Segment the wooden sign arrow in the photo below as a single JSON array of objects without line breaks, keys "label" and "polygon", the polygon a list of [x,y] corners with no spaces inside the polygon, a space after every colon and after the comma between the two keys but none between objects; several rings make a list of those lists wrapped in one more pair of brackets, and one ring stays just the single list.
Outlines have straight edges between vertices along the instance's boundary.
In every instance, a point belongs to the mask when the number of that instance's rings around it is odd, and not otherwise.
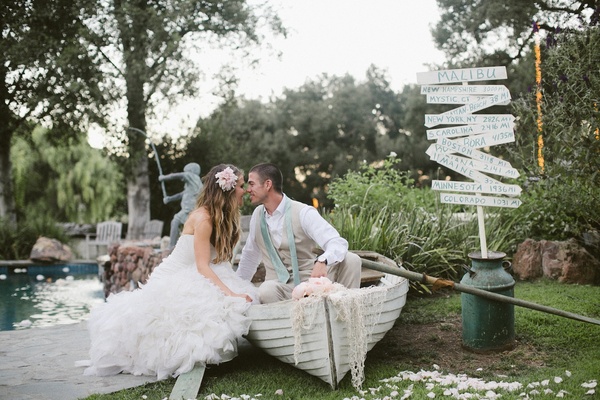
[{"label": "wooden sign arrow", "polygon": [[474,170],[483,172],[495,175],[503,176],[511,178],[516,178],[520,175],[518,171],[514,168],[510,167],[506,167],[495,165],[485,162],[474,160],[470,158],[462,157],[451,154],[447,154],[450,160],[459,165],[465,166]]},{"label": "wooden sign arrow", "polygon": [[514,131],[511,129],[509,130],[504,130],[500,132],[495,132],[484,134],[465,137],[451,140],[452,141],[457,143],[460,145],[476,149],[501,144],[513,142],[515,141]]},{"label": "wooden sign arrow", "polygon": [[451,158],[450,155],[446,154],[433,153],[431,156],[431,159],[448,168],[464,176],[473,180],[481,183],[492,184],[502,184],[501,182],[486,175],[467,166],[462,165]]},{"label": "wooden sign arrow", "polygon": [[417,84],[432,84],[459,83],[473,81],[501,80],[507,78],[506,68],[502,66],[498,66],[494,67],[483,67],[473,68],[432,71],[417,73]]},{"label": "wooden sign arrow", "polygon": [[442,115],[462,115],[471,114],[494,105],[498,105],[507,101],[511,99],[510,91],[506,90],[506,91],[496,94],[487,97],[479,101],[471,103],[468,103],[463,106],[450,110],[441,114]]},{"label": "wooden sign arrow", "polygon": [[441,138],[437,144],[433,144],[427,149],[426,154],[430,155],[434,152],[441,153],[457,153],[462,154],[475,160],[486,162],[491,164],[510,168],[512,167],[510,163],[506,161],[481,151],[456,143],[449,139]]},{"label": "wooden sign arrow", "polygon": [[508,114],[478,114],[456,115],[430,114],[425,114],[425,126],[430,127],[436,126],[441,124],[448,125],[463,125],[472,124],[495,123],[513,122],[516,118],[512,115]]},{"label": "wooden sign arrow", "polygon": [[491,96],[481,95],[475,95],[453,94],[426,94],[426,100],[428,104],[462,104],[473,103],[484,100]]},{"label": "wooden sign arrow", "polygon": [[430,94],[453,94],[476,95],[489,95],[499,93],[509,89],[503,85],[423,85],[421,88],[421,94],[429,95]]},{"label": "wooden sign arrow", "polygon": [[457,204],[478,206],[487,207],[496,207],[517,208],[522,204],[521,200],[513,198],[498,197],[484,196],[466,195],[447,193],[441,193],[440,197],[441,203],[452,204]]},{"label": "wooden sign arrow", "polygon": [[434,140],[443,137],[447,137],[447,138],[464,136],[469,135],[474,135],[491,132],[498,132],[510,129],[514,129],[514,122],[504,122],[502,123],[491,123],[455,126],[435,129],[430,129],[426,130],[428,140]]},{"label": "wooden sign arrow", "polygon": [[512,184],[488,184],[476,182],[449,181],[441,180],[432,180],[432,190],[442,191],[465,192],[486,193],[512,196],[516,196],[520,195],[522,190],[520,186]]}]

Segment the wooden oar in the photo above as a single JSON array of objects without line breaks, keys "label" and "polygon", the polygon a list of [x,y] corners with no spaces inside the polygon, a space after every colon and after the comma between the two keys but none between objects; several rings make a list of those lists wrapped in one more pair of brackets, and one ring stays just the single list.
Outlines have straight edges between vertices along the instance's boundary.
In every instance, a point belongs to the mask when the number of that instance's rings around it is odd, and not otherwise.
[{"label": "wooden oar", "polygon": [[447,280],[430,276],[425,274],[408,271],[405,269],[392,267],[373,261],[361,258],[363,267],[382,272],[403,277],[415,281],[432,285],[434,290],[441,288],[449,288],[466,293],[497,301],[511,304],[576,320],[593,324],[600,325],[600,320],[595,319],[565,311],[550,307],[545,306],[481,289]]}]

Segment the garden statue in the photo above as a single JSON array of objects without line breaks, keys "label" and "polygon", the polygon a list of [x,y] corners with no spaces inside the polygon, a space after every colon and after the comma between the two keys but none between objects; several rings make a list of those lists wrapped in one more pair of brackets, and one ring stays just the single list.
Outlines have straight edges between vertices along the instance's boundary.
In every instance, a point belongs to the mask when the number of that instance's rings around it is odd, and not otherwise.
[{"label": "garden statue", "polygon": [[159,176],[159,181],[163,181],[177,179],[184,181],[184,190],[177,194],[170,196],[165,196],[163,199],[164,204],[175,201],[181,200],[181,210],[175,214],[171,222],[170,229],[170,239],[169,248],[172,249],[175,245],[178,239],[180,226],[184,224],[189,214],[195,207],[196,199],[203,186],[200,177],[201,169],[198,163],[188,163],[184,168],[183,172]]}]

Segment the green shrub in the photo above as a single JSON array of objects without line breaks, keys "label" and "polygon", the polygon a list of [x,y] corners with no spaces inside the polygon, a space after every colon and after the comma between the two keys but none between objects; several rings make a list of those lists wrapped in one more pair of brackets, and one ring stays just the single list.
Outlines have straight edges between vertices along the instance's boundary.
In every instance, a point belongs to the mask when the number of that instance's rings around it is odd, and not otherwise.
[{"label": "green shrub", "polygon": [[372,165],[363,164],[358,171],[348,171],[344,177],[334,179],[329,187],[328,198],[334,201],[335,207],[345,208],[357,206],[362,207],[373,207],[377,208],[386,207],[392,210],[401,208],[407,201],[406,197],[410,191],[410,187],[414,186],[414,181],[407,172],[401,171],[395,166],[401,161],[393,157],[385,159],[379,168]]},{"label": "green shrub", "polygon": [[521,199],[524,203],[518,208],[504,213],[504,219],[513,225],[515,237],[526,238],[552,240],[565,240],[571,238],[579,238],[587,231],[600,228],[600,209],[598,205],[600,201],[600,188],[595,185],[591,179],[570,175],[568,176],[547,177],[536,180],[530,180],[522,185],[524,189]]},{"label": "green shrub", "polygon": [[[468,215],[476,212],[474,208],[467,208],[467,218],[455,214],[463,208],[439,203],[436,192],[429,189],[414,188],[407,174],[395,169],[396,159],[387,159],[380,168],[365,166],[356,172],[349,172],[346,176],[335,180],[330,189],[330,197],[336,201],[334,211],[327,216],[343,237],[347,239],[351,249],[374,251],[402,263],[407,269],[446,279],[459,280],[463,273],[463,266],[469,263],[468,254],[481,249],[477,219]],[[504,212],[488,213],[484,220],[486,231],[488,249],[508,253],[515,247],[519,239],[515,238],[513,224],[519,222],[518,218],[508,219]]]},{"label": "green shrub", "polygon": [[0,260],[19,260],[28,259],[30,255],[32,247],[40,236],[43,236],[59,240],[63,243],[68,243],[69,239],[61,227],[57,226],[55,221],[47,216],[29,216],[27,220],[17,225],[10,223],[6,221],[0,220]]}]

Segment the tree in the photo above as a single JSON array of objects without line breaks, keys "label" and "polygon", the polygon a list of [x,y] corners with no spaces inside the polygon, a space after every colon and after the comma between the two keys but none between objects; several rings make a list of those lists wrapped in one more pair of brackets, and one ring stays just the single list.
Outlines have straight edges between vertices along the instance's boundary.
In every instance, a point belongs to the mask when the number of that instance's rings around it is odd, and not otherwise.
[{"label": "tree", "polygon": [[444,51],[450,64],[455,66],[470,65],[508,65],[522,57],[531,49],[534,37],[533,23],[536,22],[541,31],[551,34],[561,30],[599,23],[600,11],[597,0],[507,0],[503,1],[489,0],[437,0],[441,15],[440,20],[432,31],[433,38],[440,50]]},{"label": "tree", "polygon": [[67,221],[79,223],[97,222],[118,216],[119,206],[124,199],[122,187],[122,176],[116,164],[112,162],[99,150],[91,148],[82,135],[54,144],[51,139],[53,135],[49,130],[38,126],[28,135],[15,138],[11,151],[14,170],[16,209],[19,217],[50,215],[57,221]]},{"label": "tree", "polygon": [[7,0],[0,3],[0,25],[2,29],[0,48],[3,58],[0,68],[0,115],[2,119],[0,126],[0,217],[16,222],[15,204],[10,149],[14,135],[20,132],[26,135],[30,133],[30,124],[39,122],[59,128],[51,131],[56,135],[53,140],[81,135],[80,127],[89,121],[101,118],[100,109],[103,103],[103,97],[99,85],[99,76],[93,65],[93,61],[78,38],[83,28],[80,17],[90,10],[91,5],[88,1],[58,0],[49,1]]},{"label": "tree", "polygon": [[343,175],[350,169],[356,169],[364,163],[380,162],[392,152],[411,160],[412,149],[406,146],[406,132],[403,128],[401,99],[390,88],[384,72],[372,66],[367,72],[367,81],[358,83],[352,76],[337,77],[324,75],[296,89],[286,89],[280,98],[276,98],[267,104],[241,99],[222,105],[209,117],[198,121],[198,133],[190,142],[188,149],[209,159],[236,160],[241,167],[246,169],[259,162],[274,162],[283,171],[285,192],[292,197],[309,204],[312,198],[317,198],[322,205],[331,205],[326,195],[327,187],[332,178]]},{"label": "tree", "polygon": [[109,85],[116,101],[126,100],[127,127],[137,128],[133,130],[120,129],[127,149],[127,159],[125,164],[129,220],[127,237],[133,239],[141,237],[145,222],[150,218],[150,185],[148,175],[148,159],[144,136],[139,134],[139,130],[146,131],[147,119],[158,101],[170,101],[195,94],[195,82],[200,74],[198,64],[193,62],[190,56],[198,47],[198,43],[214,43],[248,51],[250,46],[263,43],[264,37],[259,34],[265,25],[274,33],[285,33],[277,16],[266,6],[252,6],[243,0],[113,0],[99,2],[96,16],[86,22],[91,32],[87,39],[92,51],[104,57],[106,76],[110,81]]}]

